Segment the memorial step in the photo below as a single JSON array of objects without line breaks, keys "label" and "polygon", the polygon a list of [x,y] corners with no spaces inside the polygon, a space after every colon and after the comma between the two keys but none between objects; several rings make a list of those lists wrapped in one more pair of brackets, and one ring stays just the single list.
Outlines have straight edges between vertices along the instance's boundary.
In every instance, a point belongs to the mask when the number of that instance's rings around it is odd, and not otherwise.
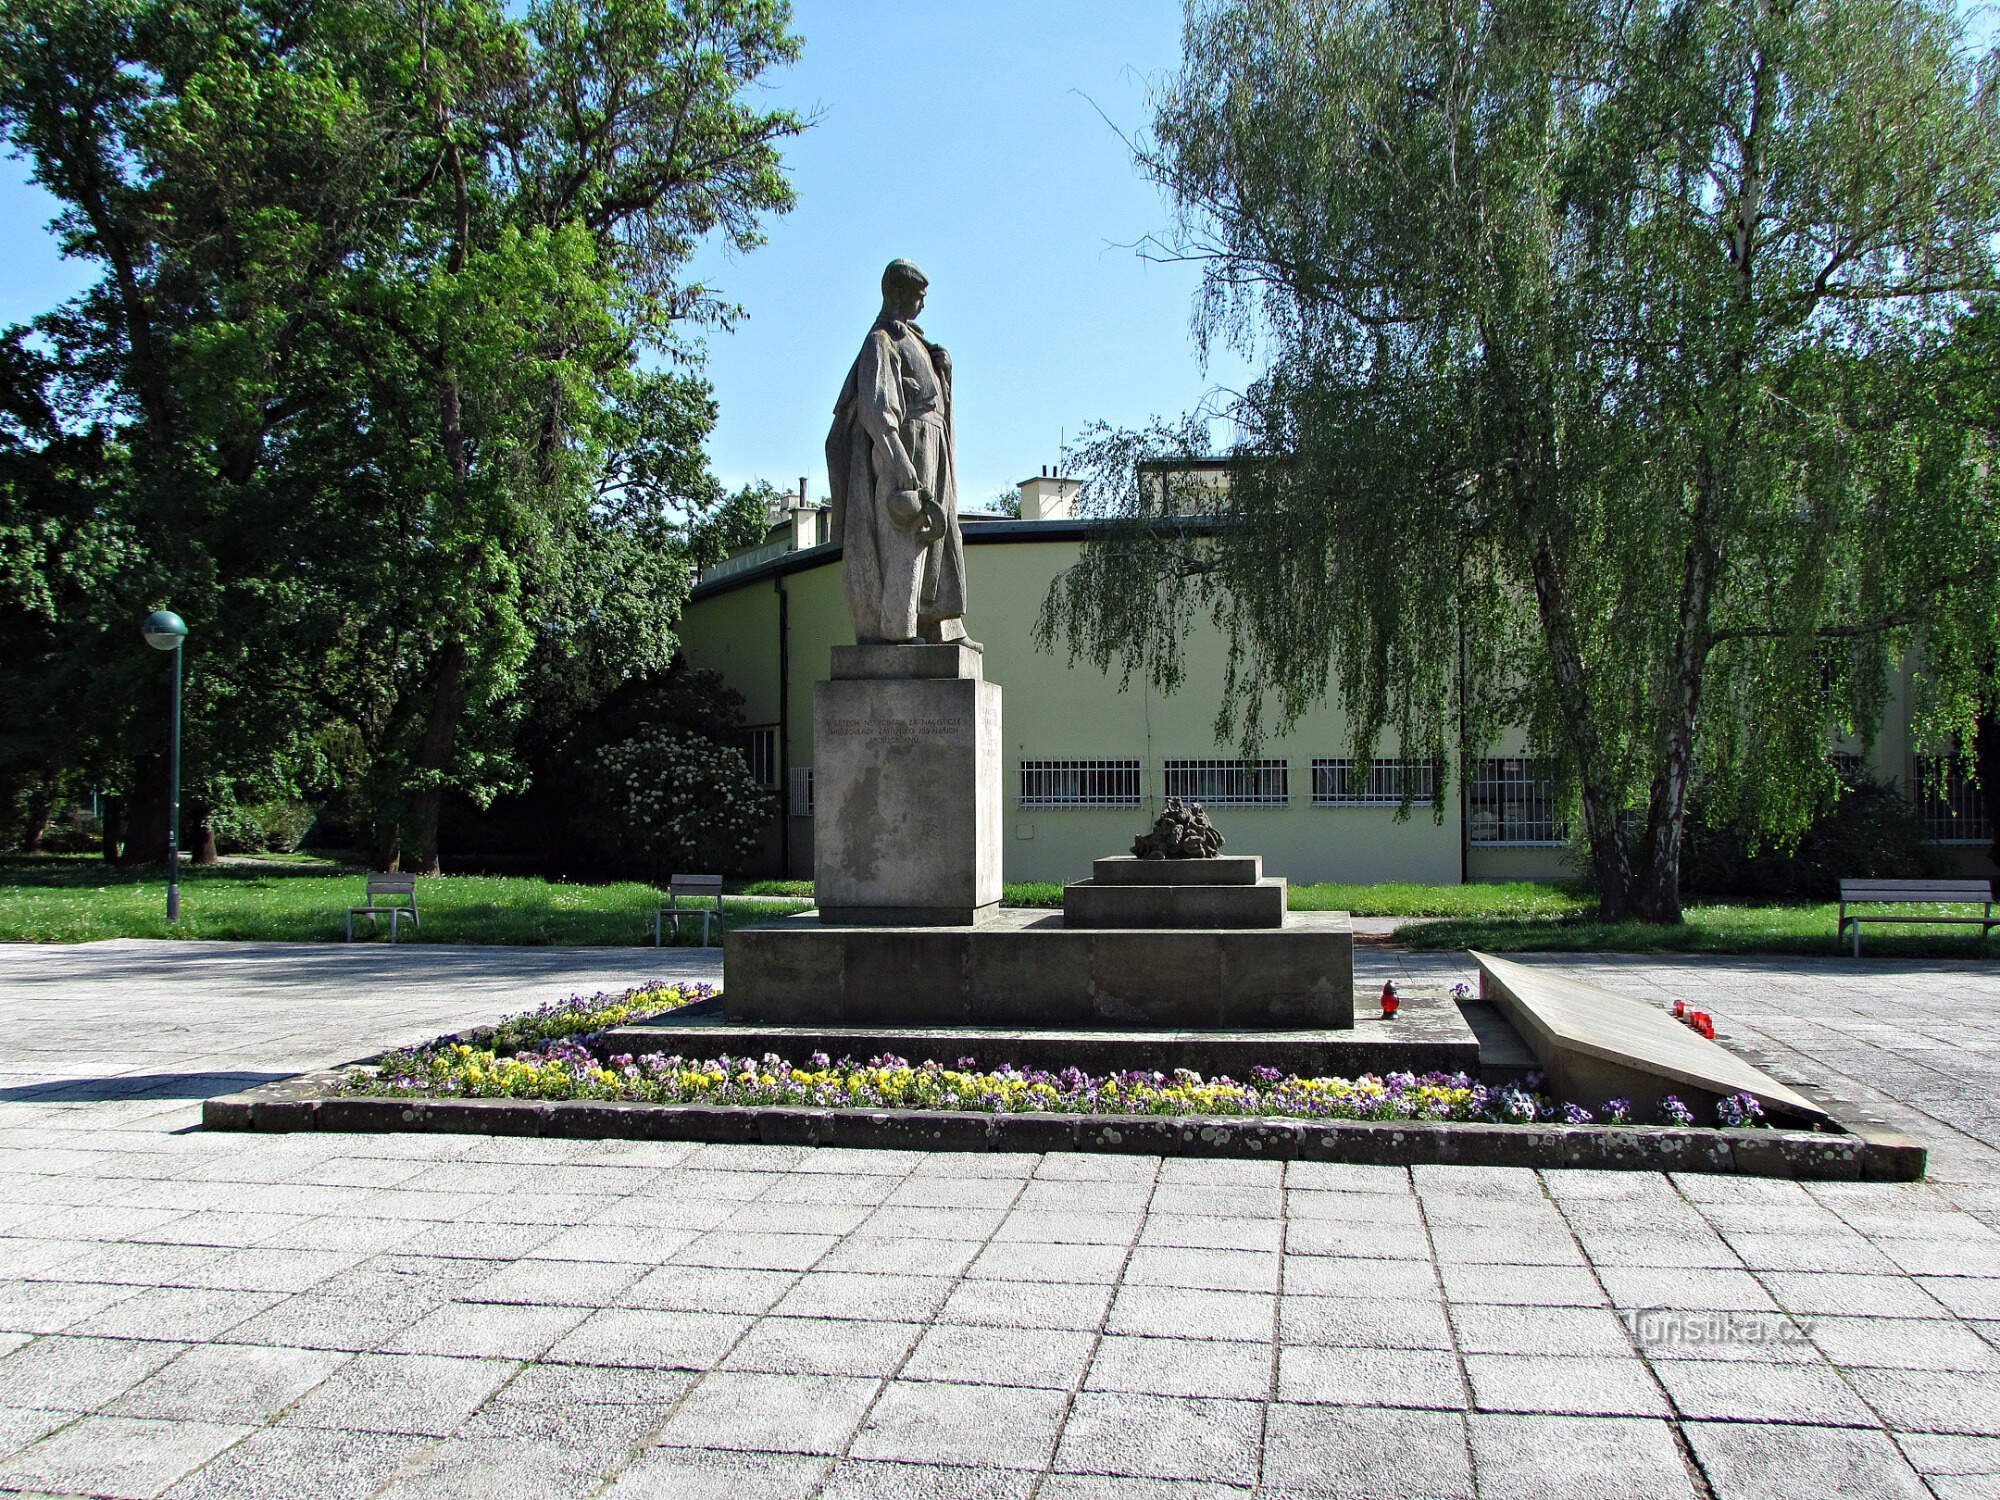
[{"label": "memorial step", "polygon": [[1075,882],[1064,887],[1064,916],[1066,925],[1077,928],[1179,929],[1184,928],[1254,929],[1283,927],[1287,903],[1287,880],[1273,876],[1251,884],[1101,884],[1095,880]]}]

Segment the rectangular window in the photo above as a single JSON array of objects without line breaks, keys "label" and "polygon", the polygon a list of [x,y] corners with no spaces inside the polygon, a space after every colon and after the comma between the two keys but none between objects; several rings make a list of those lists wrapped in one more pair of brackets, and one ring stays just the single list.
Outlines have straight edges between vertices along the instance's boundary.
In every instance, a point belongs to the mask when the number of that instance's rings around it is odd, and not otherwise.
[{"label": "rectangular window", "polygon": [[1478,761],[1469,800],[1469,841],[1475,844],[1555,844],[1566,842],[1567,828],[1557,814],[1556,786],[1538,762],[1523,758],[1491,758]]},{"label": "rectangular window", "polygon": [[1992,826],[1985,789],[1974,784],[1968,767],[1960,756],[1953,755],[1941,761],[1921,756],[1912,763],[1911,792],[1927,836],[1935,842],[1949,844],[1982,844],[1992,841]]},{"label": "rectangular window", "polygon": [[1165,796],[1217,806],[1283,806],[1289,803],[1288,763],[1283,760],[1169,759],[1163,763]]},{"label": "rectangular window", "polygon": [[1369,764],[1366,776],[1359,774],[1359,763],[1351,758],[1316,757],[1312,762],[1312,803],[1316,806],[1399,806],[1406,798],[1415,804],[1432,800],[1438,781],[1438,764],[1432,761],[1378,759]]},{"label": "rectangular window", "polygon": [[1830,753],[1829,758],[1837,775],[1843,783],[1852,784],[1863,778],[1867,772],[1863,756],[1857,752],[1835,751]]},{"label": "rectangular window", "polygon": [[759,785],[769,789],[776,789],[778,782],[777,726],[754,726],[743,732],[741,747],[753,777]]},{"label": "rectangular window", "polygon": [[809,766],[795,766],[790,769],[789,806],[790,816],[808,818],[814,814],[814,792],[813,769]]},{"label": "rectangular window", "polygon": [[1111,760],[1029,760],[1021,762],[1019,805],[1025,807],[1137,806],[1141,801],[1141,762],[1136,759]]}]

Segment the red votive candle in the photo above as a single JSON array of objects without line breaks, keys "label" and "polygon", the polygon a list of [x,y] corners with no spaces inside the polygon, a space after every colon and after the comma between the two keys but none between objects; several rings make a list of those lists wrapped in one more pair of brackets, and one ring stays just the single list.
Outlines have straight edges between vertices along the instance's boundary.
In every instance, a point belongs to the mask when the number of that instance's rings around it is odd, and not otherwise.
[{"label": "red votive candle", "polygon": [[1384,985],[1380,999],[1382,1015],[1386,1018],[1395,1015],[1399,1007],[1399,1000],[1393,981],[1387,981]]}]

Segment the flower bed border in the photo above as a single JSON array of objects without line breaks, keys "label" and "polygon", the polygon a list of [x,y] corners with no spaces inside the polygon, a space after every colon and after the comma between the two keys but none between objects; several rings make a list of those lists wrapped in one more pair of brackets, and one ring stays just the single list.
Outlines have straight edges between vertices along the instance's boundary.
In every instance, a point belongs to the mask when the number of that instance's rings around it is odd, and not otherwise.
[{"label": "flower bed border", "polygon": [[1915,1141],[1870,1122],[1850,1133],[1637,1126],[1395,1121],[1320,1121],[1286,1117],[1107,1115],[476,1099],[417,1099],[343,1093],[345,1069],[309,1074],[205,1101],[202,1123],[217,1130],[460,1133],[578,1139],[612,1138],[848,1148],[1025,1152],[1078,1151],[1167,1156],[1299,1160],[1378,1165],[1468,1165],[1719,1173],[1824,1180],[1910,1181],[1924,1176],[1928,1152]]}]

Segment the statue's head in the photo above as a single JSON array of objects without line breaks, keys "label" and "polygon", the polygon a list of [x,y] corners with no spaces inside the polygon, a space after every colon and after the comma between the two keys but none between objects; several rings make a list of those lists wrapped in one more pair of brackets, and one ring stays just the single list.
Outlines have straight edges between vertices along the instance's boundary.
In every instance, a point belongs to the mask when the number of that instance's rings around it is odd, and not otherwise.
[{"label": "statue's head", "polygon": [[890,262],[882,274],[881,283],[885,311],[904,319],[914,318],[923,308],[929,279],[913,262],[900,258]]}]

